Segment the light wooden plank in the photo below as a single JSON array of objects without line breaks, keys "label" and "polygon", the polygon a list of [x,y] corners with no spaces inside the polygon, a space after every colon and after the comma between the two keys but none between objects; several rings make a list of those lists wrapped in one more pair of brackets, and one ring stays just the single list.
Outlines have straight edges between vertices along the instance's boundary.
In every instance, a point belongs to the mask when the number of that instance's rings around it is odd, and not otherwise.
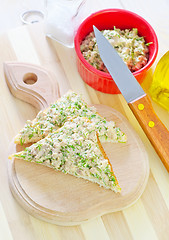
[{"label": "light wooden plank", "polygon": [[87,240],[91,240],[95,239],[100,240],[110,240],[109,236],[107,232],[103,222],[101,218],[99,218],[101,217],[97,218],[88,222],[81,224],[81,227],[84,235],[86,239]]},{"label": "light wooden plank", "polygon": [[125,240],[132,240],[132,236],[126,220],[121,210],[120,212],[112,213],[102,216],[102,219],[105,226],[106,230],[109,235],[110,239],[117,240],[124,240],[124,236],[125,236]]},{"label": "light wooden plank", "polygon": [[[44,35],[44,25],[40,24],[35,24],[27,27],[30,35],[33,42],[36,47],[36,52],[38,55],[40,60],[40,64],[45,67],[45,68],[52,76],[55,81],[59,83],[60,93],[62,95],[64,94],[71,88],[68,80],[65,73],[60,60],[57,53],[56,49],[60,47],[60,45],[56,46],[57,43]],[[42,49],[42,45],[43,47],[43,52]],[[38,31],[38,35],[36,34]]]},{"label": "light wooden plank", "polygon": [[31,216],[30,217],[30,218],[35,234],[36,239],[46,240],[54,240],[52,239],[59,240],[71,240],[69,239],[78,240],[85,240],[85,238],[82,231],[80,226],[74,226],[70,227],[64,226],[65,227],[59,226],[42,221]]},{"label": "light wooden plank", "polygon": [[61,238],[61,240],[63,239],[64,240],[71,240],[69,239],[78,240],[87,240],[84,235],[80,226],[74,226],[66,227],[68,226],[62,227],[63,226],[59,226],[57,227]]},{"label": "light wooden plank", "polygon": [[142,204],[141,200],[138,200],[134,205],[130,207],[125,210],[123,210],[123,213],[125,217],[127,222],[130,229],[130,231],[133,237],[133,239],[138,240],[148,240],[152,239],[154,240],[158,240],[158,238],[150,220],[147,214],[143,204]]},{"label": "light wooden plank", "polygon": [[13,240],[13,239],[8,223],[8,221],[5,215],[1,202],[0,203],[0,239],[5,240]]},{"label": "light wooden plank", "polygon": [[142,202],[147,213],[154,229],[155,229],[157,235],[159,239],[166,240],[168,240],[169,232],[169,211],[157,184],[151,172],[150,175],[148,183],[144,193],[143,194],[141,198]]},{"label": "light wooden plank", "polygon": [[56,225],[50,224],[46,222],[40,220],[31,216],[30,215],[30,220],[32,224],[32,226],[34,230],[34,239],[39,240],[39,239],[42,240],[53,240],[53,239],[57,240],[61,240],[62,238],[59,233],[58,229]]},{"label": "light wooden plank", "polygon": [[96,104],[100,104],[100,101],[98,96],[98,92],[96,91],[94,90],[96,89],[94,89],[88,85],[86,83],[85,86],[89,95],[90,99],[90,103]]},{"label": "light wooden plank", "polygon": [[71,89],[78,93],[83,94],[84,98],[84,99],[87,103],[91,103],[87,93],[87,89],[85,88],[85,84],[82,80],[77,70],[74,49],[69,49],[61,45],[55,41],[54,40],[50,40],[52,43],[58,56],[60,60],[67,78],[69,81],[69,85]]},{"label": "light wooden plank", "polygon": [[152,164],[151,165],[152,172],[158,186],[162,195],[166,205],[168,205],[167,206],[169,210],[169,177],[168,173],[158,156],[154,152],[154,159],[152,156],[151,160]]},{"label": "light wooden plank", "polygon": [[[8,37],[11,42],[12,47],[14,50],[17,57],[17,60],[23,62],[27,62],[35,64],[40,64],[39,58],[36,52],[35,46],[33,44],[30,36],[26,27],[19,27],[15,29],[8,32]],[[22,28],[22,32],[21,30]]]}]

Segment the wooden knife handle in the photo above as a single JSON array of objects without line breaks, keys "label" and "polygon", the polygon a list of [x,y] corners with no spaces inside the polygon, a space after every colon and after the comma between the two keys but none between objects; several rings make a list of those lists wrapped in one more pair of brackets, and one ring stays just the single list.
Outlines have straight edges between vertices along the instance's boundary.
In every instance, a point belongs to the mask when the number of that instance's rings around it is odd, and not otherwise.
[{"label": "wooden knife handle", "polygon": [[150,100],[146,94],[145,96],[134,102],[128,104],[142,128],[152,144],[157,153],[162,161],[168,172],[169,172],[169,132],[162,122],[160,120],[154,111],[151,103]]}]

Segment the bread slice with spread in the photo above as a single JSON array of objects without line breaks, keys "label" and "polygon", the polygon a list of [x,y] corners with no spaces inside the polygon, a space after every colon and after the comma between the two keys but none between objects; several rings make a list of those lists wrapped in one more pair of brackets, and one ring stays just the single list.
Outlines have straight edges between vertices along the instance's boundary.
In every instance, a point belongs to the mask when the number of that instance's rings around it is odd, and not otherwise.
[{"label": "bread slice with spread", "polygon": [[41,111],[37,114],[36,118],[32,121],[28,120],[23,128],[15,138],[14,141],[16,144],[20,144],[33,143],[38,141],[42,139],[59,128],[62,127],[69,117],[78,117],[76,116],[86,117],[93,123],[95,124],[95,128],[98,133],[99,138],[101,142],[107,141],[116,142],[126,142],[126,135],[121,131],[119,127],[116,127],[114,121],[108,121],[97,113],[96,108],[88,106],[85,101],[81,98],[81,96],[72,91],[68,91],[67,93],[54,103],[50,105],[50,107],[43,111]]},{"label": "bread slice with spread", "polygon": [[12,155],[9,158],[21,159],[32,162],[45,165],[46,166],[62,172],[68,174],[96,183],[105,188],[113,190],[115,192],[120,192],[121,190],[108,158],[105,153],[98,137],[98,133],[96,131],[95,123],[83,117],[76,117],[78,118],[67,119],[64,125],[54,132],[49,134],[48,136],[26,148],[22,151]]}]

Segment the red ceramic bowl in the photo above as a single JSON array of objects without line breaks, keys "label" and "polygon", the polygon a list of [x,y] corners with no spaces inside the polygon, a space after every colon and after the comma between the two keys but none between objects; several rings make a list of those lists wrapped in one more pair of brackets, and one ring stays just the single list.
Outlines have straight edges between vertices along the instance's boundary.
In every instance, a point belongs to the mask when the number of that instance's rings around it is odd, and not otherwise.
[{"label": "red ceramic bowl", "polygon": [[85,82],[92,87],[97,90],[105,93],[116,94],[120,92],[112,78],[109,73],[102,72],[96,69],[87,62],[83,56],[80,50],[80,46],[82,41],[89,33],[93,31],[93,24],[100,30],[109,29],[113,29],[114,27],[122,29],[127,29],[138,28],[138,35],[144,37],[146,42],[152,42],[154,43],[149,45],[149,58],[148,62],[144,67],[139,70],[134,72],[133,74],[139,83],[142,83],[144,77],[146,72],[147,72],[154,62],[156,58],[158,50],[158,42],[157,37],[155,32],[149,23],[144,19],[138,15],[132,12],[126,10],[120,9],[105,9],[107,10],[102,10],[92,14],[83,21],[79,27],[75,36],[74,42],[75,44],[75,48],[77,59],[77,65],[80,75]]}]

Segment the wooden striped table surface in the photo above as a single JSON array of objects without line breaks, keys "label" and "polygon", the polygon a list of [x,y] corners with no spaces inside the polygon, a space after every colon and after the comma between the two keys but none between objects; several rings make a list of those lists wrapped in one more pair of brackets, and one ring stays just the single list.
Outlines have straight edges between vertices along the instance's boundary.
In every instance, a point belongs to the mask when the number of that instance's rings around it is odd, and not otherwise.
[{"label": "wooden striped table surface", "polygon": [[[0,141],[0,215],[0,239],[6,240],[10,240],[14,239],[19,240],[23,239],[28,240],[51,240],[55,239],[60,240],[91,240],[95,239],[100,240],[158,240],[165,240],[169,239],[169,175],[132,113],[127,104],[121,95],[111,95],[98,92],[93,89],[84,83],[77,72],[74,49],[69,49],[45,37],[43,23],[40,23],[31,25],[19,27],[11,30],[0,36],[0,124],[1,128]],[[13,197],[9,189],[7,169],[7,161],[8,147],[13,138],[24,124],[27,119],[32,119],[37,115],[37,110],[29,104],[22,101],[14,97],[10,92],[6,84],[3,68],[3,61],[14,61],[25,62],[42,66],[52,72],[59,84],[61,95],[67,92],[70,88],[75,91],[82,94],[84,99],[90,104],[104,104],[117,110],[125,116],[143,142],[148,155],[150,167],[150,173],[147,185],[144,192],[139,200],[131,206],[122,211],[114,213],[110,213],[103,216],[76,226],[60,226],[48,223],[35,218],[28,214],[16,201]],[[159,51],[156,62],[146,76],[142,85],[145,91],[148,91],[156,65],[162,55],[168,51],[169,45],[169,4],[166,0],[157,1],[133,0],[108,1],[94,0],[86,2],[85,8],[90,12],[105,8],[121,8],[133,11],[146,19],[153,27],[157,34],[159,42]],[[165,125],[169,130],[169,113],[154,102],[152,102],[155,111]]]}]

